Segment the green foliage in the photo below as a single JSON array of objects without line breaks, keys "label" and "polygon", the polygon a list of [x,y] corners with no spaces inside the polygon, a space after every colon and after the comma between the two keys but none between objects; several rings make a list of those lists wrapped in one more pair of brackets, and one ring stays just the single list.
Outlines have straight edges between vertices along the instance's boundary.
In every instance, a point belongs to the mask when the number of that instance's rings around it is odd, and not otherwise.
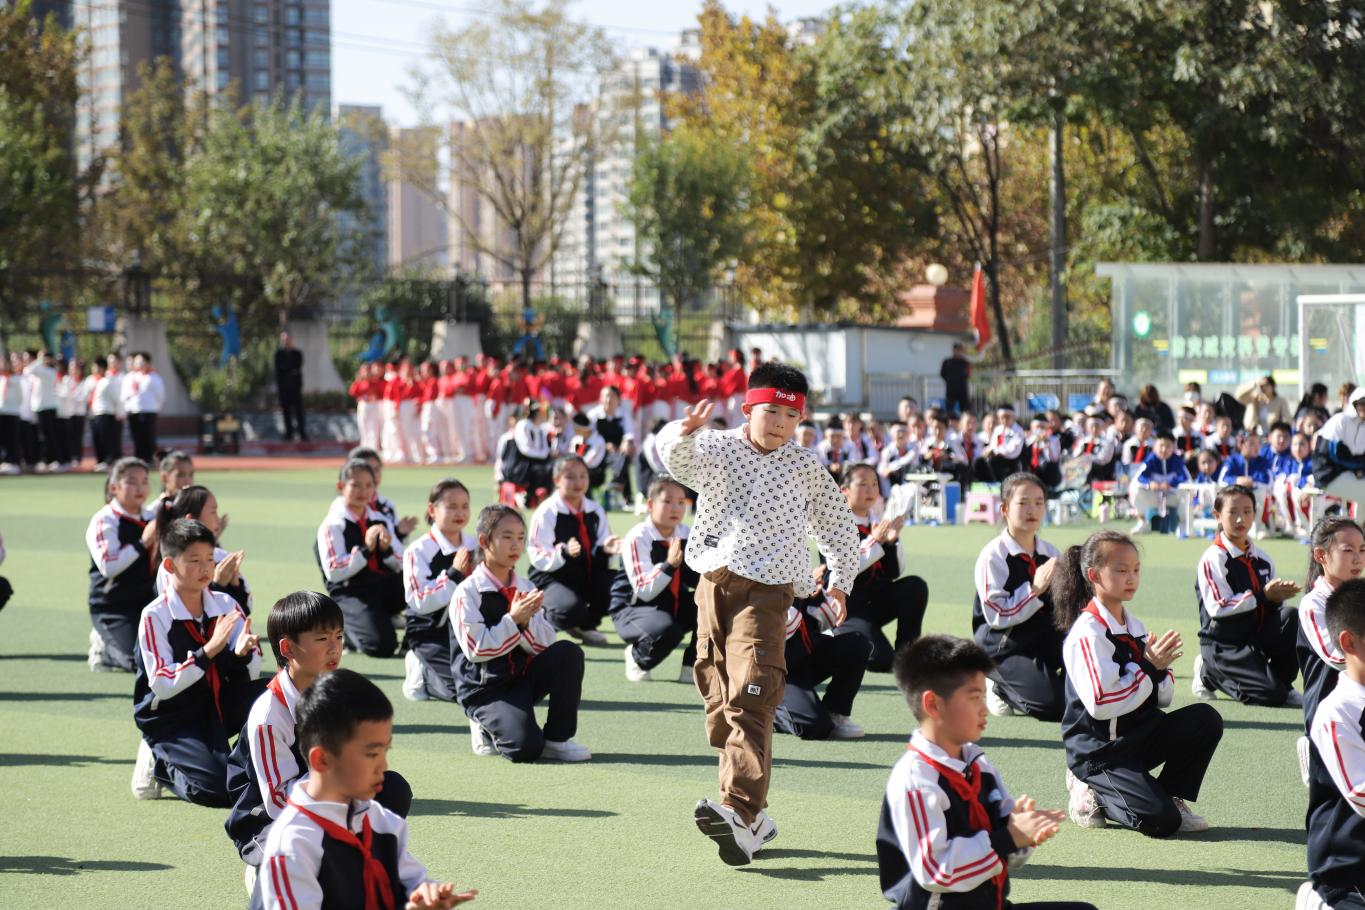
[{"label": "green foliage", "polygon": [[631,266],[634,273],[650,278],[678,311],[699,299],[718,278],[722,268],[745,254],[745,214],[750,176],[748,158],[742,148],[681,127],[661,140],[644,140],[634,159],[625,212],[634,225],[643,257]]}]

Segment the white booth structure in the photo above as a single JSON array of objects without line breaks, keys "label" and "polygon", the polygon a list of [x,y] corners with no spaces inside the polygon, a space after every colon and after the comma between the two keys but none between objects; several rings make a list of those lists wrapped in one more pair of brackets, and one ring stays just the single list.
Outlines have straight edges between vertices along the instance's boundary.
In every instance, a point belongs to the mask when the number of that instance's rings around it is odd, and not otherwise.
[{"label": "white booth structure", "polygon": [[848,411],[869,412],[881,418],[894,416],[900,398],[908,394],[917,398],[923,408],[943,398],[946,391],[938,373],[943,360],[951,355],[953,342],[970,340],[956,333],[905,328],[842,324],[789,326],[774,325],[733,326],[734,344],[746,352],[757,346],[765,356],[799,367],[805,372],[815,393],[817,411]]}]

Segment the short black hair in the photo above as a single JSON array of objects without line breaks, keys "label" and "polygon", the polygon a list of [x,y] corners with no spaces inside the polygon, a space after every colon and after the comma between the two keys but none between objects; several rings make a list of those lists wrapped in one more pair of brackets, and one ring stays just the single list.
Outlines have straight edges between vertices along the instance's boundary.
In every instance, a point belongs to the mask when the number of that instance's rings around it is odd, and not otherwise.
[{"label": "short black hair", "polygon": [[669,487],[674,487],[686,494],[687,489],[680,481],[668,474],[659,474],[654,477],[649,486],[646,495],[646,501],[651,501],[658,495]]},{"label": "short black hair", "polygon": [[329,754],[338,755],[355,735],[358,725],[365,722],[392,720],[393,706],[378,686],[357,672],[342,668],[319,677],[300,695],[296,710],[296,741],[305,760],[313,747],[320,746]]},{"label": "short black hair", "polygon": [[946,635],[926,635],[898,648],[893,661],[894,677],[917,719],[922,719],[921,695],[930,690],[946,700],[975,673],[989,673],[996,666],[990,656],[974,641]]},{"label": "short black hair", "polygon": [[344,616],[335,601],[327,595],[312,591],[302,590],[287,595],[277,601],[269,612],[267,622],[267,635],[278,664],[282,667],[288,664],[279,644],[286,638],[296,642],[303,634],[314,631],[330,631],[334,629],[344,629]]},{"label": "short black hair", "polygon": [[1365,579],[1355,578],[1340,584],[1327,598],[1325,609],[1325,619],[1332,642],[1338,642],[1341,631],[1348,631],[1356,637],[1365,638]]},{"label": "short black hair", "polygon": [[832,416],[827,421],[825,427],[825,432],[843,432],[845,428],[843,420],[837,416]]},{"label": "short black hair", "polygon": [[1290,423],[1283,421],[1276,421],[1269,426],[1268,433],[1272,433],[1277,431],[1281,431],[1292,434],[1293,428]]},{"label": "short black hair", "polygon": [[1162,440],[1166,440],[1175,443],[1175,438],[1172,431],[1166,429],[1162,429],[1157,431],[1154,438],[1159,441]]},{"label": "short black hair", "polygon": [[215,535],[204,525],[195,519],[181,518],[173,521],[160,532],[160,546],[162,555],[173,558],[180,556],[192,545],[198,543],[207,543],[212,549],[216,544]]},{"label": "short black hair", "polygon": [[796,393],[804,396],[809,394],[809,386],[806,376],[799,370],[789,365],[775,362],[767,362],[759,365],[750,372],[748,379],[748,388],[772,388]]}]

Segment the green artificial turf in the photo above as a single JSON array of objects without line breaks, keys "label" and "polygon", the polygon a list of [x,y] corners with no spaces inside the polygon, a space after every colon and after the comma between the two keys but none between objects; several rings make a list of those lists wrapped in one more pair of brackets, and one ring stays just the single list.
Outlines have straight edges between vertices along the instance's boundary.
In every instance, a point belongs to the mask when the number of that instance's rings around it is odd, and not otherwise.
[{"label": "green artificial turf", "polygon": [[[809,743],[778,736],[770,809],[781,835],[753,866],[726,868],[691,823],[692,804],[715,791],[716,759],[704,740],[699,696],[675,680],[679,658],[671,658],[648,685],[624,679],[620,646],[589,650],[578,739],[596,754],[586,765],[519,765],[471,754],[464,715],[451,703],[411,703],[401,697],[402,661],[348,656],[345,664],[376,679],[396,704],[393,764],[413,785],[410,847],[436,876],[481,889],[476,908],[837,908],[881,906],[873,844],[885,778],[913,723],[889,676],[868,675],[854,714],[869,733],[863,741]],[[131,718],[131,675],[88,673],[85,526],[101,502],[100,477],[71,476],[0,479],[0,527],[9,555],[1,570],[17,593],[0,617],[0,791],[5,794],[0,850],[0,907],[228,908],[245,905],[240,863],[223,830],[223,813],[167,799],[139,803],[128,790],[138,736]],[[1307,791],[1299,784],[1293,746],[1302,726],[1299,710],[1250,708],[1220,700],[1226,731],[1197,808],[1212,821],[1210,833],[1157,842],[1126,831],[1065,828],[1014,879],[1014,900],[1085,899],[1102,908],[1288,908],[1305,873],[1303,818]],[[247,552],[243,569],[255,592],[258,631],[273,600],[294,589],[322,587],[310,546],[333,491],[329,470],[200,473],[232,520],[224,544]],[[974,556],[995,531],[977,524],[963,528],[909,527],[903,536],[909,570],[927,579],[931,599],[925,630],[968,634]],[[1194,566],[1206,542],[1144,537],[1143,586],[1132,607],[1154,632],[1173,626],[1186,637],[1186,655],[1178,666],[1176,706],[1189,703],[1188,676],[1195,647]],[[1013,792],[1064,807],[1063,754],[1057,726],[1022,718],[992,719],[984,744]],[[406,514],[419,514],[428,486],[447,470],[388,470],[382,488]],[[1283,576],[1302,578],[1307,551],[1295,542],[1266,543]],[[476,509],[492,498],[486,468],[454,471],[472,487]],[[1085,524],[1047,531],[1058,546],[1080,541],[1094,526]],[[623,534],[635,518],[616,513],[611,524]]]}]

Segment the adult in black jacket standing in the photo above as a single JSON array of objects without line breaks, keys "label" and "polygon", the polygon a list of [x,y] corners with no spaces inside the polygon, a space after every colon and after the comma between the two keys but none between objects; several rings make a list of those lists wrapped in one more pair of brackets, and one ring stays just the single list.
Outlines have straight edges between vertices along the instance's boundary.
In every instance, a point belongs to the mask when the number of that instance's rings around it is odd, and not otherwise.
[{"label": "adult in black jacket standing", "polygon": [[299,439],[308,440],[304,418],[302,369],[304,360],[302,351],[295,347],[291,335],[287,332],[280,332],[280,346],[275,353],[274,369],[278,395],[284,421],[286,440],[294,439],[296,424]]}]

